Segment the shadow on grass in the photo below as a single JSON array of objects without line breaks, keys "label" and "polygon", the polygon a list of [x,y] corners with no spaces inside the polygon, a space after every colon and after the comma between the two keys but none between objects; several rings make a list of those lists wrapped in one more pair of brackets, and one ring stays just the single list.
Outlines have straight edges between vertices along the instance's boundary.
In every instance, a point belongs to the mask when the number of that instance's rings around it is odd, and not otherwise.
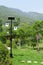
[{"label": "shadow on grass", "polygon": [[[34,48],[34,50],[38,50],[38,48]],[[43,50],[43,48],[39,48],[39,50]]]},{"label": "shadow on grass", "polygon": [[14,56],[25,56],[22,54],[14,54]]}]

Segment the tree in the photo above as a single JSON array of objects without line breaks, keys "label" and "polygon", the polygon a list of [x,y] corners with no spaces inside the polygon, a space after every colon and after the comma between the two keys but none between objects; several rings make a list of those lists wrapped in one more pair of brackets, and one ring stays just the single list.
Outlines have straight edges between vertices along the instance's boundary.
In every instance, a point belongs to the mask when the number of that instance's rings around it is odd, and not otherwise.
[{"label": "tree", "polygon": [[20,37],[19,35],[19,37],[21,41],[21,45],[23,45],[25,42],[25,33],[23,29],[20,29],[19,32]]},{"label": "tree", "polygon": [[33,32],[34,30],[33,35],[35,39],[34,42],[36,40],[37,41],[38,49],[39,51],[39,44],[41,37],[42,39],[42,34],[43,22],[41,21],[37,21],[33,26]]}]

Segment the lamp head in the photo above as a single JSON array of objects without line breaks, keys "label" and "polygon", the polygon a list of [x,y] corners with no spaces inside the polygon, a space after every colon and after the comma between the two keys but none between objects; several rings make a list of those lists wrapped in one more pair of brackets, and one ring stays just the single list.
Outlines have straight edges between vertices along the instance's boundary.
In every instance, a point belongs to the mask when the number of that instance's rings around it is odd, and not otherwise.
[{"label": "lamp head", "polygon": [[14,17],[8,17],[8,20],[14,20],[16,18]]}]

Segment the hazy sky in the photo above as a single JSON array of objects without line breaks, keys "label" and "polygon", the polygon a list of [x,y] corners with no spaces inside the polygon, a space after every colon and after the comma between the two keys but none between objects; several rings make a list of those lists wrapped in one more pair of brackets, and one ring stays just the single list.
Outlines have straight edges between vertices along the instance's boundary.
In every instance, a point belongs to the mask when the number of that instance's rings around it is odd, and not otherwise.
[{"label": "hazy sky", "polygon": [[0,5],[3,5],[8,7],[15,8],[19,9],[25,12],[31,12],[29,11],[36,12],[43,13],[43,0],[0,0]]}]

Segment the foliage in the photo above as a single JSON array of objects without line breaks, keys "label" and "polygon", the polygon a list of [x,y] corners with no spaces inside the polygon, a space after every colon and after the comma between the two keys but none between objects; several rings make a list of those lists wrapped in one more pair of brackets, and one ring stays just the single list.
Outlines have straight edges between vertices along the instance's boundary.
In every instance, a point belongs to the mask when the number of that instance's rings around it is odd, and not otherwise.
[{"label": "foliage", "polygon": [[[39,42],[39,40],[43,38],[43,20],[42,21],[36,21],[33,25],[31,25],[29,23],[26,22],[24,23],[24,22],[20,22],[22,20],[18,17],[18,18],[15,18],[15,20],[17,22],[18,28],[17,30],[12,30],[12,37],[14,39],[14,44],[18,45],[19,42],[21,46],[25,45],[26,43],[27,45],[32,45],[33,47],[36,46],[38,43],[37,43],[37,37],[39,37],[40,39],[38,39],[38,42]],[[6,35],[10,35],[10,34],[7,34],[7,31],[10,31],[10,30],[8,30],[8,28],[7,29],[3,31],[3,33],[0,33],[1,36],[0,36],[0,39],[3,43],[6,43],[6,38],[5,37]],[[7,43],[9,47],[9,45],[11,44]],[[14,24],[12,26],[14,26]],[[14,28],[12,27],[12,29]],[[38,36],[36,37],[36,36]],[[4,28],[5,28],[5,27]],[[20,40],[20,41],[19,40]],[[15,45],[14,46],[15,46]]]},{"label": "foliage", "polygon": [[[10,59],[7,57],[9,57],[7,48],[0,42],[0,64],[3,65],[6,63],[6,65],[7,65],[8,62],[6,61]],[[10,61],[9,60],[9,62],[10,62]]]},{"label": "foliage", "polygon": [[6,42],[6,37],[4,36],[6,36],[3,32],[1,33],[0,34],[0,40],[4,45]]}]

